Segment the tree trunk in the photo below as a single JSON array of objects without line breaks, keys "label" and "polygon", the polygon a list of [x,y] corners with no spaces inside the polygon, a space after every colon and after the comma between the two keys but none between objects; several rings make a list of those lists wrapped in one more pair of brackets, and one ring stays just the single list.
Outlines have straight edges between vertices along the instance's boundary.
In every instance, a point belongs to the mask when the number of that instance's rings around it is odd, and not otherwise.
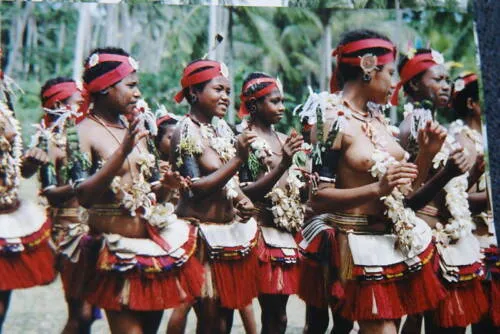
[{"label": "tree trunk", "polygon": [[74,55],[73,76],[74,80],[80,80],[83,68],[84,53],[87,52],[86,47],[86,41],[88,37],[90,29],[90,8],[91,4],[83,3],[79,3],[79,19],[75,47]]},{"label": "tree trunk", "polygon": [[329,90],[329,80],[332,74],[331,67],[331,60],[332,40],[331,25],[329,20],[325,26],[324,26],[323,30],[321,54],[321,59],[320,84],[320,91],[324,91]]},{"label": "tree trunk", "polygon": [[[239,96],[234,92],[236,92],[234,82],[234,54],[233,33],[234,17],[233,12],[233,8],[229,6],[228,10],[227,31],[228,37],[227,35],[229,47],[228,58],[229,76],[230,76],[229,80],[231,88],[231,92],[233,92],[233,96]],[[230,124],[235,124],[235,107],[234,98],[231,98],[228,113],[227,119]]]},{"label": "tree trunk", "polygon": [[57,44],[58,54],[58,59],[56,64],[55,71],[56,73],[60,73],[61,69],[61,64],[63,60],[63,50],[65,42],[66,28],[65,22],[62,22],[59,29],[58,39]]},{"label": "tree trunk", "polygon": [[[22,57],[19,57],[19,51],[21,47],[23,42],[23,38],[27,23],[30,16],[34,7],[34,2],[27,2],[22,13],[17,21],[16,19],[15,34],[13,35],[14,39],[12,41],[12,46],[10,50],[5,70],[5,74],[11,76],[14,69],[16,69],[16,65],[18,65],[18,60]],[[22,5],[21,2],[18,2],[19,9]]]}]

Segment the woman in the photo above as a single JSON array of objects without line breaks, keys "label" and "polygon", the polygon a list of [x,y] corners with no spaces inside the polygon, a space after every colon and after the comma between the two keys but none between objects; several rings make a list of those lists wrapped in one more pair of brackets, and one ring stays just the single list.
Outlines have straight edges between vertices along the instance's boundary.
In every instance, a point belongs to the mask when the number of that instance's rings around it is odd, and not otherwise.
[{"label": "woman", "polygon": [[[484,163],[476,169],[480,174],[478,181],[468,189],[468,199],[475,227],[473,232],[480,244],[481,251],[484,255],[482,260],[486,277],[483,281],[483,287],[489,302],[489,312],[482,318],[480,322],[472,326],[473,333],[496,332],[500,331],[500,288],[500,264],[498,260],[499,252],[496,240],[491,208],[488,198],[487,184]],[[456,134],[458,140],[467,151],[475,153],[480,159],[484,154],[484,147],[482,131],[478,78],[475,73],[465,73],[454,80],[452,99],[452,108],[457,118],[450,126],[450,131]]]},{"label": "woman", "polygon": [[[317,119],[316,163],[321,159],[320,177],[326,175],[335,178],[335,188],[329,182],[321,182],[311,198],[311,204],[315,213],[327,212],[332,215],[315,219],[304,228],[302,234],[304,238],[300,245],[306,254],[322,230],[327,228],[325,221],[336,229],[336,240],[328,240],[335,246],[330,248],[331,265],[339,264],[333,271],[337,274],[343,289],[336,287],[334,279],[329,282],[331,296],[342,300],[341,315],[351,321],[358,321],[361,332],[374,333],[397,333],[397,323],[403,315],[418,313],[435,307],[442,296],[442,288],[433,271],[431,261],[433,254],[431,229],[406,206],[405,197],[410,194],[412,183],[417,177],[416,165],[406,162],[407,154],[399,145],[394,135],[394,130],[388,123],[382,113],[381,106],[387,104],[393,87],[390,79],[395,71],[394,61],[395,47],[386,37],[370,30],[357,30],[344,34],[334,53],[337,58],[337,75],[333,79],[332,87],[334,92],[339,80],[343,85],[343,91],[332,95],[323,94],[324,99],[315,95],[304,105],[301,114],[311,125]],[[430,130],[429,140],[424,143],[429,146],[440,136]]]},{"label": "woman", "polygon": [[225,333],[230,331],[234,309],[245,308],[257,294],[257,274],[258,264],[255,246],[257,241],[257,225],[254,219],[250,218],[254,210],[252,203],[240,190],[236,174],[246,160],[250,143],[255,139],[255,134],[246,131],[236,139],[231,128],[222,120],[229,107],[230,88],[225,65],[212,60],[199,60],[191,63],[184,70],[181,82],[182,88],[175,98],[178,103],[186,98],[190,106],[189,114],[180,121],[172,138],[171,163],[185,177],[191,177],[192,183],[189,190],[182,191],[176,212],[181,217],[194,221],[199,225],[201,238],[197,252],[200,259],[205,266],[205,282],[202,298],[198,306],[198,331],[205,333]]},{"label": "woman", "polygon": [[293,157],[301,149],[303,142],[302,137],[293,132],[289,137],[274,130],[272,126],[280,121],[284,113],[283,94],[279,81],[263,73],[252,73],[244,80],[241,97],[240,117],[251,115],[245,127],[257,133],[258,138],[251,145],[251,152],[248,161],[240,172],[240,182],[243,192],[260,208],[256,218],[260,226],[259,249],[259,301],[262,311],[262,333],[284,333],[287,325],[286,305],[290,294],[296,294],[298,283],[298,248],[294,239],[294,234],[299,231],[303,221],[304,211],[301,202],[301,191],[304,185],[297,165],[293,164]]},{"label": "woman", "polygon": [[168,171],[159,177],[154,156],[149,152],[145,136],[149,135],[142,124],[143,117],[138,111],[138,101],[141,95],[138,87],[137,62],[120,48],[95,49],[86,61],[83,79],[88,96],[85,105],[92,103],[93,107],[88,115],[78,126],[82,152],[89,156],[92,166],[92,175],[75,186],[79,203],[89,209],[89,227],[96,244],[93,249],[98,249],[96,269],[89,286],[87,301],[106,310],[108,322],[113,333],[148,333],[157,331],[163,310],[192,302],[199,296],[202,282],[202,268],[192,255],[195,249],[197,228],[185,221],[178,219],[173,212],[173,204],[161,204],[166,193],[185,182],[179,175]]},{"label": "woman", "polygon": [[[2,279],[0,281],[0,332],[8,309],[12,290],[26,288],[50,283],[55,278],[54,261],[54,255],[49,243],[50,233],[50,225],[42,208],[30,202],[19,198],[19,189],[22,165],[26,163],[37,167],[48,162],[48,158],[44,152],[38,149],[29,150],[23,158],[22,151],[22,141],[19,123],[16,119],[13,112],[4,101],[0,101],[0,219],[0,271]],[[37,168],[29,168],[33,171]]]},{"label": "woman", "polygon": [[[444,185],[442,190],[433,195],[430,203],[419,211],[419,215],[433,230],[439,257],[439,274],[447,293],[446,298],[440,302],[437,308],[426,322],[426,326],[437,326],[437,328],[426,327],[430,330],[462,333],[469,324],[479,321],[486,309],[486,300],[480,281],[482,275],[479,246],[471,232],[472,222],[467,199],[467,192],[470,175],[477,174],[470,170],[476,159],[476,154],[471,155],[457,139],[456,133],[450,132],[441,150],[433,159],[428,179],[432,177],[450,160],[454,159],[459,162],[461,173]],[[405,118],[401,125],[401,144],[410,151],[412,158],[421,151],[416,138],[416,133],[426,121],[434,119],[438,110],[445,111],[450,100],[451,88],[448,75],[442,55],[433,50],[419,49],[402,58],[399,65],[400,81],[397,88],[403,88],[410,102],[405,105]],[[409,325],[405,328],[419,327],[418,321],[409,317]],[[398,96],[396,90],[394,97]],[[393,98],[393,103],[398,99]]]},{"label": "woman", "polygon": [[44,110],[44,116],[38,132],[35,136],[38,140],[38,145],[45,144],[50,160],[49,168],[41,167],[41,173],[42,189],[41,194],[46,197],[50,205],[49,214],[52,224],[52,240],[59,254],[58,268],[61,274],[66,300],[68,304],[68,320],[62,333],[89,333],[93,318],[92,306],[83,300],[83,292],[85,285],[85,275],[86,259],[78,251],[74,252],[88,231],[88,227],[83,220],[84,210],[80,207],[73,188],[71,182],[78,170],[78,162],[75,163],[75,159],[78,155],[78,150],[71,146],[77,136],[68,136],[68,132],[74,134],[74,119],[78,116],[77,111],[83,102],[82,95],[74,80],[62,77],[57,77],[46,82],[41,89],[41,99]]}]

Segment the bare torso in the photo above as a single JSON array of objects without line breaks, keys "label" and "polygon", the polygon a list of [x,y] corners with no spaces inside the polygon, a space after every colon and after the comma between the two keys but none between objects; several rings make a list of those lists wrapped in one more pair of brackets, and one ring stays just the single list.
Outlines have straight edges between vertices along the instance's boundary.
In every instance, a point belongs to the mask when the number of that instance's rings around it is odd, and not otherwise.
[{"label": "bare torso", "polygon": [[[198,219],[203,222],[223,223],[232,221],[234,217],[234,213],[232,200],[227,198],[225,189],[221,188],[208,193],[190,197],[188,193],[183,191],[180,198],[176,212],[180,217],[190,217]],[[204,141],[201,136],[200,127],[189,120],[184,120],[191,123],[189,126],[189,132],[203,147],[201,154],[196,156],[196,160],[198,164],[200,172],[200,177],[205,177],[216,171],[224,165],[216,151],[209,146],[208,142]],[[181,139],[181,132],[182,128],[181,124],[177,127],[172,139],[172,147],[177,147]],[[171,155],[177,158],[176,154]]]},{"label": "bare torso", "polygon": [[[114,153],[119,146],[126,133],[127,129],[108,126],[104,126],[98,121],[91,118],[87,118],[78,125],[78,131],[83,152],[87,148],[93,166],[103,163]],[[148,237],[147,231],[143,220],[137,216],[133,217],[124,210],[122,215],[104,215],[94,214],[92,210],[89,211],[89,225],[93,233],[116,233],[127,237],[138,238]],[[121,185],[126,187],[132,183],[133,177],[139,173],[137,162],[141,153],[147,152],[147,147],[145,139],[142,139],[127,157],[116,176],[121,177]],[[102,194],[94,207],[111,205],[115,205],[120,202],[109,188]]]}]

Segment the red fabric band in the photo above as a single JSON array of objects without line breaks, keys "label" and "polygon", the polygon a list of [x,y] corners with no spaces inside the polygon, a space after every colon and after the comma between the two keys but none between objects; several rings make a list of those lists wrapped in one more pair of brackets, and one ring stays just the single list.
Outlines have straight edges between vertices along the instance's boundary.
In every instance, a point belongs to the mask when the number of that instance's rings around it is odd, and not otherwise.
[{"label": "red fabric band", "polygon": [[396,52],[396,47],[389,41],[383,39],[373,38],[351,42],[340,46],[333,50],[332,55],[337,57],[337,65],[330,81],[330,90],[332,93],[339,90],[337,79],[339,66],[340,62],[354,66],[360,66],[362,56],[349,56],[349,54],[372,48],[380,48],[387,49],[389,52],[383,55],[377,56],[377,66],[387,64],[395,60]]},{"label": "red fabric band", "polygon": [[59,101],[62,101],[70,97],[75,93],[79,91],[79,90],[75,82],[71,81],[72,82],[64,82],[56,84],[52,86],[43,93],[43,96],[45,100],[42,105],[45,108],[49,108],[49,109],[53,108],[55,103]]},{"label": "red fabric band", "polygon": [[[131,57],[127,56],[112,54],[101,54],[95,54],[91,56],[88,62],[85,66],[86,70],[100,63],[107,62],[122,62],[119,66],[112,70],[94,79],[88,83],[84,83],[84,92],[82,93],[84,100],[80,110],[83,116],[77,119],[77,123],[83,119],[88,112],[88,108],[90,104],[91,93],[99,92],[119,82],[132,73],[135,72],[137,67],[132,64],[136,62]],[[97,57],[96,60],[92,58]]]},{"label": "red fabric band", "polygon": [[[175,95],[174,100],[179,104],[185,97],[183,91],[185,88],[204,82],[208,81],[222,75],[221,65],[219,62],[208,60],[199,61],[190,65],[185,68],[183,72],[183,76],[181,80],[181,85],[182,89]],[[204,70],[199,72],[192,75],[190,74],[201,68],[207,68]]]},{"label": "red fabric band", "polygon": [[470,74],[462,78],[463,82],[464,81],[465,86],[467,86],[469,84],[478,80],[478,78],[476,74]]},{"label": "red fabric band", "polygon": [[399,91],[406,83],[419,74],[425,71],[431,67],[437,64],[433,57],[431,53],[425,53],[416,55],[408,61],[403,67],[400,72],[400,80],[397,85],[393,93],[391,100],[391,105],[399,105]]},{"label": "red fabric band", "polygon": [[[255,78],[257,79],[250,80],[243,88],[242,94],[240,96],[240,102],[241,100],[240,108],[238,114],[239,117],[242,118],[250,114],[246,106],[246,102],[247,102],[253,98],[256,99],[269,94],[275,89],[278,88],[278,82],[273,78]],[[269,83],[269,85],[257,91],[250,95],[243,95],[247,90],[254,85],[262,84],[265,83]]]}]

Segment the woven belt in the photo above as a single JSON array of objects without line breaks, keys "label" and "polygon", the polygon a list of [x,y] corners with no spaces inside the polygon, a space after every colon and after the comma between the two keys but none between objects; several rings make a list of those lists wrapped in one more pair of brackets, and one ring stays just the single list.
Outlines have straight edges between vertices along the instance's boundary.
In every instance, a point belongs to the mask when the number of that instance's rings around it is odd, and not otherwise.
[{"label": "woven belt", "polygon": [[431,217],[439,217],[439,212],[437,208],[433,206],[429,205],[427,205],[417,211],[417,213],[425,215]]},{"label": "woven belt", "polygon": [[80,218],[81,213],[86,209],[80,208],[82,207],[72,208],[58,208],[50,207],[49,209],[49,213],[51,217],[64,218]]},{"label": "woven belt", "polygon": [[130,214],[119,204],[110,204],[108,205],[95,205],[91,207],[88,211],[89,215],[98,216],[121,216],[125,215],[130,216]]},{"label": "woven belt", "polygon": [[[326,221],[327,221],[343,232],[365,233],[376,234],[386,234],[391,232],[392,222],[388,218],[379,216],[356,214],[343,213],[339,212],[335,212],[327,216]],[[373,225],[384,225],[384,229],[380,231],[373,231]]]}]

